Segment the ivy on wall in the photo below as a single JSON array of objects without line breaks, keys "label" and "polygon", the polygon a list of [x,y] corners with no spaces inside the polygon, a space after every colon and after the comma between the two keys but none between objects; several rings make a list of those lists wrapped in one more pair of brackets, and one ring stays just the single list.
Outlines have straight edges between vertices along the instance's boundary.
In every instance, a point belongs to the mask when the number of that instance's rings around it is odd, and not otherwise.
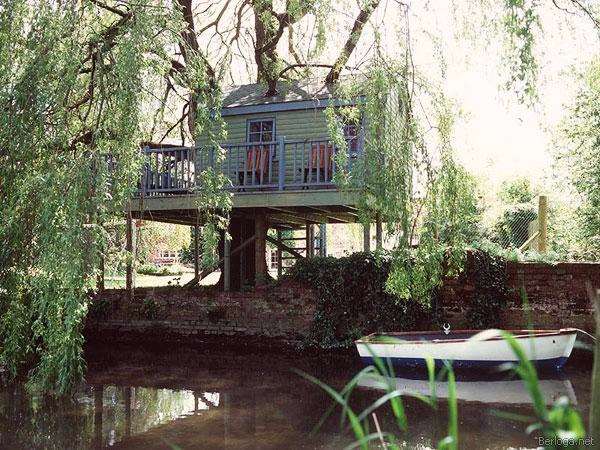
[{"label": "ivy on wall", "polygon": [[386,290],[386,283],[391,267],[390,255],[359,252],[343,258],[319,257],[298,260],[285,277],[308,284],[317,291],[317,306],[314,322],[306,345],[324,348],[334,348],[352,345],[354,339],[371,332],[394,331],[426,329],[430,326],[433,315],[430,308],[414,301],[400,301]]}]

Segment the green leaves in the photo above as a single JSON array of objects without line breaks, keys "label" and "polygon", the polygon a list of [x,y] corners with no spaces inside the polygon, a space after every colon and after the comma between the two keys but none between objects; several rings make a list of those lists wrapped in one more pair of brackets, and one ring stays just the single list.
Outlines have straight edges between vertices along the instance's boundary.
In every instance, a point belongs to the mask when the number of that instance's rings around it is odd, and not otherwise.
[{"label": "green leaves", "polygon": [[[329,134],[337,149],[335,181],[341,189],[351,188],[360,190],[359,210],[361,221],[370,224],[377,216],[386,224],[389,238],[395,242],[387,287],[389,293],[403,299],[413,299],[427,305],[445,276],[456,276],[462,271],[466,247],[478,234],[479,213],[477,206],[476,186],[474,180],[453,158],[451,142],[454,117],[452,106],[441,93],[431,88],[411,66],[377,56],[362,79],[350,80],[335,93],[352,106],[337,107],[329,106],[326,111]],[[352,161],[350,171],[348,150],[342,126],[349,123],[360,124],[364,129],[362,157]],[[435,115],[437,136],[432,140],[424,130],[432,128],[428,111],[422,111],[413,105],[429,103]]]},{"label": "green leaves", "polygon": [[101,225],[122,214],[122,209],[139,179],[141,124],[144,113],[156,99],[149,94],[153,82],[165,75],[155,68],[169,69],[170,65],[157,64],[156,57],[147,57],[150,50],[174,44],[178,36],[161,27],[179,20],[170,5],[153,2],[143,2],[128,6],[123,14],[88,2],[63,4],[58,8],[45,1],[12,0],[0,9],[0,193],[3,203],[0,219],[0,312],[3,318],[0,334],[2,341],[1,358],[13,375],[33,364],[32,383],[44,389],[65,394],[84,372],[82,329],[90,291],[94,288],[96,271],[106,237]]}]

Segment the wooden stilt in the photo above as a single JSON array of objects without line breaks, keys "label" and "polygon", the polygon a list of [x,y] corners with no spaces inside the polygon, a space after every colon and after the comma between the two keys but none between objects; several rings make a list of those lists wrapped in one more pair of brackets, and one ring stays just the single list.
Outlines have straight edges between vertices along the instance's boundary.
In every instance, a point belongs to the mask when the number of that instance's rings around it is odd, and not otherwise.
[{"label": "wooden stilt", "polygon": [[327,224],[324,223],[319,225],[319,243],[320,241],[319,250],[319,256],[323,257],[327,256]]},{"label": "wooden stilt", "polygon": [[225,292],[229,292],[231,289],[231,239],[226,236],[224,242],[224,256],[223,271],[224,269],[223,278],[223,288]]},{"label": "wooden stilt", "polygon": [[126,288],[128,300],[132,301],[133,295],[133,261],[135,256],[133,252],[133,224],[131,211],[129,208],[126,214],[126,249],[127,253],[126,274]]},{"label": "wooden stilt", "polygon": [[382,248],[382,226],[381,215],[377,212],[376,219],[376,249],[379,249],[378,250]]},{"label": "wooden stilt", "polygon": [[370,252],[371,248],[371,238],[370,236],[371,232],[371,228],[370,223],[366,223],[368,224],[363,224],[363,248],[364,252]]},{"label": "wooden stilt", "polygon": [[313,224],[307,222],[306,227],[306,257],[309,258],[314,256],[314,228]]},{"label": "wooden stilt", "polygon": [[[277,278],[280,279],[282,275],[282,251],[280,247],[277,247],[276,253],[277,257]],[[282,234],[281,230],[278,229],[276,235],[277,233],[277,240],[281,242],[282,238]]]},{"label": "wooden stilt", "polygon": [[267,279],[266,252],[267,224],[267,219],[265,213],[258,213],[255,218],[255,286],[260,286],[265,284]]},{"label": "wooden stilt", "polygon": [[198,278],[200,273],[199,254],[199,236],[200,228],[197,224],[194,227],[194,268],[195,278]]}]

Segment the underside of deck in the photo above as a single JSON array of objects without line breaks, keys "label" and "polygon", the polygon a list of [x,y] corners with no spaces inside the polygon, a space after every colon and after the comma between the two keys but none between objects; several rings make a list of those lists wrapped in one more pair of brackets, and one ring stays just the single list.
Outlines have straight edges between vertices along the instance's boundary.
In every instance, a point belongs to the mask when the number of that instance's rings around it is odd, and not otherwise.
[{"label": "underside of deck", "polygon": [[[231,213],[231,218],[252,218],[258,215],[267,216],[272,228],[291,228],[308,223],[353,223],[358,221],[357,203],[358,197],[358,191],[340,191],[336,189],[312,190],[245,192],[238,192],[233,195],[233,207]],[[159,196],[138,198],[133,200],[130,205],[133,218],[150,220],[188,225],[202,224],[199,215],[201,208],[198,196],[189,195],[181,195]]]}]

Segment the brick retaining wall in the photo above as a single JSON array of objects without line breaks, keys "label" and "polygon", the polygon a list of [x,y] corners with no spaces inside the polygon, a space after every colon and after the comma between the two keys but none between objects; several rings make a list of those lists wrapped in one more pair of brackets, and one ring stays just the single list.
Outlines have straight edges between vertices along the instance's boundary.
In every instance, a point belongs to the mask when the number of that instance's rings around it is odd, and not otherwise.
[{"label": "brick retaining wall", "polygon": [[[180,341],[186,342],[203,341],[218,336],[225,336],[230,340],[257,340],[282,344],[296,344],[302,341],[309,331],[315,313],[315,292],[303,285],[287,280],[280,284],[249,292],[223,293],[204,287],[193,288],[169,287],[136,289],[133,301],[127,302],[125,290],[108,290],[98,295],[94,301],[103,303],[95,308],[97,313],[89,317],[86,324],[86,337],[92,341],[133,341],[148,340],[169,342]],[[555,265],[508,262],[507,267],[507,283],[511,291],[511,297],[501,319],[504,329],[526,327],[527,321],[519,292],[523,286],[527,292],[534,326],[540,328],[576,327],[591,331],[595,328],[592,306],[586,292],[585,281],[590,280],[596,288],[600,288],[600,264],[582,263],[563,263]],[[447,317],[454,329],[466,327],[465,314],[475,291],[475,284],[468,268],[464,275],[454,280],[447,280],[442,288],[441,302]]]},{"label": "brick retaining wall", "polygon": [[[575,327],[590,331],[595,330],[593,308],[586,290],[586,281],[590,281],[595,288],[600,289],[600,263],[567,263],[551,264],[520,262],[507,262],[506,271],[510,296],[508,304],[502,315],[503,328],[522,328],[527,326],[527,315],[522,302],[521,293],[523,289],[527,294],[530,310],[530,318],[536,328],[545,328]],[[475,292],[475,283],[467,268],[466,275],[454,280],[447,280],[442,290],[442,300],[444,309],[454,327],[465,327],[464,314]]]},{"label": "brick retaining wall", "polygon": [[176,287],[136,288],[133,301],[128,303],[125,289],[107,290],[97,296],[94,302],[105,302],[95,309],[99,312],[90,316],[86,324],[86,336],[93,341],[135,341],[140,340],[201,341],[215,336],[246,337],[292,344],[300,342],[307,333],[314,316],[314,294],[312,290],[289,281],[279,285],[248,292],[225,293],[204,287],[190,288]]}]

